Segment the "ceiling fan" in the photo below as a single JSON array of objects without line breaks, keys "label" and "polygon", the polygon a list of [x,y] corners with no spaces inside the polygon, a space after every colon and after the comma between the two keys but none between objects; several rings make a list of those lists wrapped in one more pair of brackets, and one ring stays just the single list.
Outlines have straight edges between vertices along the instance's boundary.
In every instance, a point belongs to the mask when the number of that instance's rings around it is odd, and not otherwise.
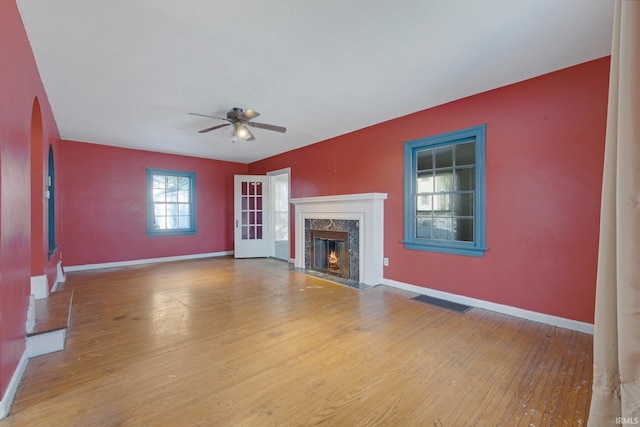
[{"label": "ceiling fan", "polygon": [[234,127],[233,137],[234,141],[238,139],[250,141],[255,139],[248,127],[258,128],[283,133],[287,132],[285,127],[250,121],[261,114],[251,109],[245,110],[235,107],[228,111],[225,118],[201,114],[195,113],[190,113],[188,114],[199,116],[212,118],[226,121],[229,122],[201,130],[197,133],[206,133],[223,127],[232,126]]}]

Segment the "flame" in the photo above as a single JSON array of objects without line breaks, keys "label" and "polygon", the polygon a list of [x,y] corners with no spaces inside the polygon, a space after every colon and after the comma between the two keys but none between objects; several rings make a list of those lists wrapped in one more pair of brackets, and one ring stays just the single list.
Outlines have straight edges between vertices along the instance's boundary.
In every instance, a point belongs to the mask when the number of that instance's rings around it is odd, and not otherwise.
[{"label": "flame", "polygon": [[338,258],[335,251],[331,251],[328,259],[330,264],[337,264],[338,262]]}]

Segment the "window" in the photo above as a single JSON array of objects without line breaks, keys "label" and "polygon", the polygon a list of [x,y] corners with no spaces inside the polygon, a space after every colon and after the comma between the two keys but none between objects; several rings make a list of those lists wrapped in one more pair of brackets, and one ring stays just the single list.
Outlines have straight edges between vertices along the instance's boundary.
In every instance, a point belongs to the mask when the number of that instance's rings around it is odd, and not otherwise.
[{"label": "window", "polygon": [[486,125],[475,127],[408,142],[404,145],[405,181],[405,211],[404,244],[407,249],[431,251],[482,257],[486,250],[485,243],[485,131]]},{"label": "window", "polygon": [[147,169],[147,234],[152,235],[162,235],[195,234],[195,224],[195,173],[152,169]]}]

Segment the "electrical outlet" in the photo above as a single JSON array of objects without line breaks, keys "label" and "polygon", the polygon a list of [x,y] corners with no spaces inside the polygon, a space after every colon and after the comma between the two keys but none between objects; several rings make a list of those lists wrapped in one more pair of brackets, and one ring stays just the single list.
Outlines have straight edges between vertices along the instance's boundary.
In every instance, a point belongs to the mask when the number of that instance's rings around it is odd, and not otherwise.
[{"label": "electrical outlet", "polygon": [[383,264],[384,266],[388,266],[389,264],[389,259],[385,257],[384,259],[383,257]]}]

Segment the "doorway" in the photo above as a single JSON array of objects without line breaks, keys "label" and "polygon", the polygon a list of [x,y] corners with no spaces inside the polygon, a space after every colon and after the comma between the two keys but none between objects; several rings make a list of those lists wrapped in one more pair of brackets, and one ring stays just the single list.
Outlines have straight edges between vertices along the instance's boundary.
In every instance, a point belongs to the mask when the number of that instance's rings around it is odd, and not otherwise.
[{"label": "doorway", "polygon": [[287,261],[290,261],[290,228],[289,224],[290,216],[289,212],[290,198],[290,168],[286,168],[275,171],[268,172],[271,202],[270,207],[271,229],[269,235],[270,239],[269,246],[269,256],[275,258]]}]

